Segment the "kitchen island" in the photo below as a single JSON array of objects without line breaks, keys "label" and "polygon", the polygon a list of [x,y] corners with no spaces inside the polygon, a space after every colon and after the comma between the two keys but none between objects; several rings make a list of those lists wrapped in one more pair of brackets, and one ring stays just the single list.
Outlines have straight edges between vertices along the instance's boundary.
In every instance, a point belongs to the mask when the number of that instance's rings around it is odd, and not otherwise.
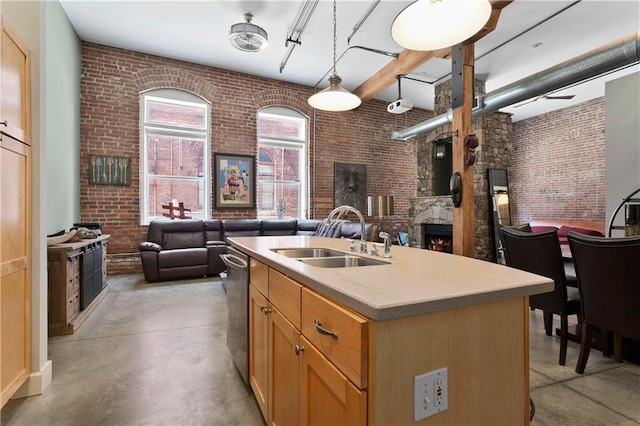
[{"label": "kitchen island", "polygon": [[[249,349],[251,385],[267,422],[302,424],[314,423],[337,424],[411,424],[426,412],[431,415],[416,423],[425,424],[529,424],[528,296],[553,290],[553,282],[546,278],[480,260],[406,247],[392,246],[392,259],[363,256],[378,261],[379,265],[334,268],[313,266],[276,249],[308,247],[350,253],[348,240],[292,236],[288,237],[238,237],[229,239],[230,244],[250,256]],[[448,373],[444,385],[435,390],[431,381],[424,389],[414,390],[414,377],[445,368]]]}]

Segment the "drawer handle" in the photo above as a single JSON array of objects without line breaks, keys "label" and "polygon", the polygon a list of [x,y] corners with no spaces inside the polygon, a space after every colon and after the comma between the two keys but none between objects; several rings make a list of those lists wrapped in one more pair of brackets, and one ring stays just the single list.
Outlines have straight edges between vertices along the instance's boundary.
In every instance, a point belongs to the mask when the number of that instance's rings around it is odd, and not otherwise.
[{"label": "drawer handle", "polygon": [[298,357],[300,354],[300,353],[305,351],[305,346],[295,345],[295,353]]},{"label": "drawer handle", "polygon": [[314,318],[314,324],[316,328],[317,331],[321,334],[330,336],[337,340],[338,336],[336,332],[334,332],[322,327],[320,322],[319,320]]},{"label": "drawer handle", "polygon": [[9,121],[5,120],[1,122],[0,121],[0,125],[3,125],[4,127],[8,127],[8,122]]}]

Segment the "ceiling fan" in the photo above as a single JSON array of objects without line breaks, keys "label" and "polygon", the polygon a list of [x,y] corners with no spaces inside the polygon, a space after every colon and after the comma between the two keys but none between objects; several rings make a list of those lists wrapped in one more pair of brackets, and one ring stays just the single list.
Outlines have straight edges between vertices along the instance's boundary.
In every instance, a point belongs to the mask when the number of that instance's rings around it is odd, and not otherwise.
[{"label": "ceiling fan", "polygon": [[572,99],[576,96],[574,95],[543,95],[533,98],[512,106],[514,108],[520,107],[530,103],[535,102],[539,100],[568,100]]}]

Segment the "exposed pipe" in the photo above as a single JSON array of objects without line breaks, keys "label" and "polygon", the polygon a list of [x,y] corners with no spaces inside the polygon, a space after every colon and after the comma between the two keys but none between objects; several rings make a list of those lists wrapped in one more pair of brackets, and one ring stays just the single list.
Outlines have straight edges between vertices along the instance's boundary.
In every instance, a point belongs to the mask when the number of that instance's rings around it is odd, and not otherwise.
[{"label": "exposed pipe", "polygon": [[[573,84],[640,62],[640,31],[628,35],[575,58],[552,67],[484,95],[478,108],[472,111],[472,117],[481,116],[507,106],[566,87]],[[405,140],[409,138],[429,131],[453,121],[453,113],[449,111],[444,114],[400,131],[393,132],[391,137],[395,140]]]},{"label": "exposed pipe", "polygon": [[280,65],[279,72],[282,73],[295,47],[301,44],[300,38],[303,33],[317,6],[319,0],[307,0],[303,6],[297,18],[293,28],[285,40],[285,45],[288,49],[283,60]]},{"label": "exposed pipe", "polygon": [[347,44],[350,44],[350,41],[364,23],[375,9],[378,5],[380,2],[380,0],[375,0],[369,7],[365,13],[355,25],[351,34],[347,39]]}]

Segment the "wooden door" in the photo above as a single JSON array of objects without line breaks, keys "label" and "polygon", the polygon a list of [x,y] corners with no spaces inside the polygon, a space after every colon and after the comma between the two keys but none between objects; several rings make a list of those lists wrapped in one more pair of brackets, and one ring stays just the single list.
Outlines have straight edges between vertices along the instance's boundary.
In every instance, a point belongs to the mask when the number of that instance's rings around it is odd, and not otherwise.
[{"label": "wooden door", "polygon": [[366,391],[360,391],[305,338],[301,336],[301,343],[305,348],[300,357],[300,424],[309,425],[366,425]]},{"label": "wooden door", "polygon": [[269,320],[268,313],[269,305],[266,297],[259,292],[253,285],[250,285],[249,300],[249,372],[250,384],[253,390],[259,406],[265,419],[268,419],[269,361]]},{"label": "wooden door", "polygon": [[12,30],[3,21],[1,35],[0,90],[0,132],[9,135],[19,141],[30,145],[29,130],[29,72],[29,51]]},{"label": "wooden door", "polygon": [[269,372],[270,376],[269,407],[270,411],[268,424],[283,426],[299,424],[299,358],[296,351],[296,345],[299,350],[300,336],[299,332],[276,308],[272,308],[270,324],[271,363]]},{"label": "wooden door", "polygon": [[0,164],[0,181],[1,185],[0,214],[0,319],[1,326],[0,359],[0,370],[1,404],[4,405],[29,376],[30,350],[30,216],[30,147],[5,135],[1,135]]}]

